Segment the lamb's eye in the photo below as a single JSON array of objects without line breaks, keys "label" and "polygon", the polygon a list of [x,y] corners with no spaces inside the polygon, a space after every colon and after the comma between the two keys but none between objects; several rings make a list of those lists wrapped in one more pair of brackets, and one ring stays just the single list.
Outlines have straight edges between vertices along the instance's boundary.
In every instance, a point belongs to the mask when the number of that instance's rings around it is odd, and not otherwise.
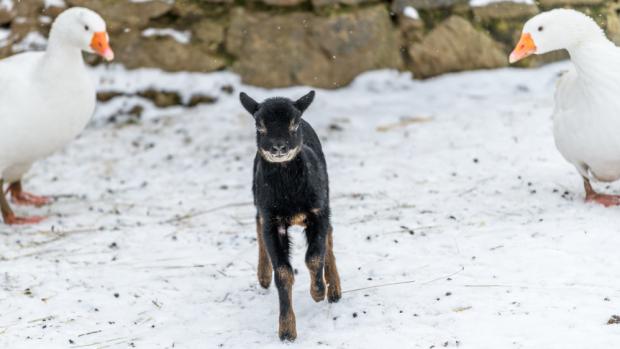
[{"label": "lamb's eye", "polygon": [[539,26],[538,29],[539,32],[542,32],[544,28],[543,26]]},{"label": "lamb's eye", "polygon": [[296,132],[298,129],[300,125],[298,122],[297,124],[295,124],[290,127],[290,131],[292,132]]},{"label": "lamb's eye", "polygon": [[85,25],[84,27],[85,31],[89,31],[90,29],[88,25]]},{"label": "lamb's eye", "polygon": [[262,134],[266,134],[267,133],[267,129],[265,127],[257,126],[257,131]]}]

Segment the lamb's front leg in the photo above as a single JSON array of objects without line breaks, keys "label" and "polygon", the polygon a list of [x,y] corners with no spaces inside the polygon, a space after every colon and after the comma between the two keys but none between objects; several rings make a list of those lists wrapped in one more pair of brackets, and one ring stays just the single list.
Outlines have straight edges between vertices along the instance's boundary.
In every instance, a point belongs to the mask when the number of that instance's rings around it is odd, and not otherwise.
[{"label": "lamb's front leg", "polygon": [[337,269],[335,256],[333,250],[333,228],[331,224],[328,231],[326,252],[325,261],[325,279],[328,284],[328,288],[327,293],[328,302],[332,303],[337,302],[341,299],[342,294],[339,274]]},{"label": "lamb's front leg", "polygon": [[259,252],[258,261],[257,274],[260,286],[264,288],[269,288],[272,278],[273,270],[272,272],[272,267],[264,241],[263,224],[263,219],[258,213],[256,217],[257,231],[257,239]]},{"label": "lamb's front leg", "polygon": [[293,341],[297,337],[295,316],[292,305],[292,289],[294,281],[294,275],[293,270],[289,261],[289,241],[286,229],[283,223],[273,217],[266,216],[263,226],[263,240],[273,267],[275,278],[275,284],[278,290],[280,314],[279,317],[279,336],[282,341],[286,340]]},{"label": "lamb's front leg", "polygon": [[328,217],[322,217],[321,215],[311,214],[306,219],[306,235],[308,243],[308,247],[305,260],[311,277],[310,293],[313,299],[317,302],[325,300],[325,288],[324,275],[326,244],[326,239],[329,227]]}]

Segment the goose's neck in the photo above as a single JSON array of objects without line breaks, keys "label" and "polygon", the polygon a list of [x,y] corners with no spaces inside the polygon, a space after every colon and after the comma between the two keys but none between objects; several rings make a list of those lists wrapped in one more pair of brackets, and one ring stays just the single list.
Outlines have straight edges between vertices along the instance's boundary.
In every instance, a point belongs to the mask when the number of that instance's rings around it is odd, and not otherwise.
[{"label": "goose's neck", "polygon": [[81,50],[80,49],[68,44],[59,38],[56,34],[53,29],[49,38],[45,56],[46,66],[51,69],[67,69],[67,67],[83,67],[84,63]]},{"label": "goose's neck", "polygon": [[568,49],[571,60],[576,68],[579,78],[588,81],[592,80],[597,81],[604,81],[611,77],[618,78],[620,73],[618,66],[618,62],[620,62],[620,50],[610,41],[606,37],[602,37],[582,43],[577,46]]}]

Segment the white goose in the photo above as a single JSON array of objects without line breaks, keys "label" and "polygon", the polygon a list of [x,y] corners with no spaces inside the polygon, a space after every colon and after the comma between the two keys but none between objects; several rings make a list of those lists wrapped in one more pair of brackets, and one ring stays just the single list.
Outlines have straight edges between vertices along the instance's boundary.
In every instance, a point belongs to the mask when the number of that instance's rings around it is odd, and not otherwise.
[{"label": "white goose", "polygon": [[[82,51],[97,53],[108,60],[112,60],[114,55],[109,46],[105,22],[96,12],[83,8],[71,8],[59,15],[53,24],[50,32],[47,50],[43,52],[31,52],[19,54],[0,61],[0,160],[0,191],[7,182],[13,201],[18,204],[26,204],[39,206],[49,202],[48,198],[35,196],[22,191],[21,178],[29,169],[34,161],[47,157],[64,146],[76,137],[85,127],[94,112],[96,97],[95,85],[87,71],[82,56]],[[4,192],[0,192],[0,206],[4,222],[8,224],[40,223],[42,217],[21,218],[15,216],[5,197]]]},{"label": "white goose", "polygon": [[566,9],[558,9],[542,13],[532,18],[525,24],[520,41],[510,56],[510,62],[513,63],[532,54],[541,54],[556,50],[567,49],[574,67],[561,78],[557,86],[553,116],[555,143],[563,157],[575,166],[583,178],[587,201],[593,201],[608,206],[620,205],[620,196],[595,193],[589,180],[611,182],[620,178],[620,49],[607,39],[602,29],[589,17],[577,11]]}]

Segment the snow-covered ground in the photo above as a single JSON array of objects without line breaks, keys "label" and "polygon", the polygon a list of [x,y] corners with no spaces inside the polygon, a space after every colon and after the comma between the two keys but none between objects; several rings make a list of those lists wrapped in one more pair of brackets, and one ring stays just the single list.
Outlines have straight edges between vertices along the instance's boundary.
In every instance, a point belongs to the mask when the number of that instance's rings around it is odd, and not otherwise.
[{"label": "snow-covered ground", "polygon": [[[299,229],[292,232],[296,245],[293,262],[298,271],[293,294],[299,335],[295,348],[615,348],[620,342],[620,325],[607,325],[611,315],[620,314],[620,209],[584,204],[580,178],[554,149],[550,116],[556,76],[568,63],[560,63],[536,70],[509,69],[448,75],[427,81],[412,81],[408,75],[392,71],[372,72],[358,78],[350,87],[335,91],[321,91],[305,116],[323,138],[331,179],[335,251],[345,293],[339,304],[314,303],[309,294],[309,277],[303,262],[305,243]],[[19,228],[0,226],[0,348],[283,348],[277,337],[277,291],[260,289],[255,276],[257,252],[251,191],[251,163],[255,151],[253,121],[239,106],[236,95],[241,89],[258,99],[276,95],[300,97],[308,88],[267,90],[242,86],[232,73],[202,75],[204,85],[233,84],[234,94],[220,94],[218,103],[189,110],[150,111],[141,123],[113,124],[98,121],[65,151],[35,166],[26,180],[27,189],[36,193],[59,195],[55,204],[41,209],[15,207],[19,214],[46,214],[52,216],[41,225]],[[95,72],[113,80],[117,70]],[[619,184],[606,191],[620,192]]]}]

